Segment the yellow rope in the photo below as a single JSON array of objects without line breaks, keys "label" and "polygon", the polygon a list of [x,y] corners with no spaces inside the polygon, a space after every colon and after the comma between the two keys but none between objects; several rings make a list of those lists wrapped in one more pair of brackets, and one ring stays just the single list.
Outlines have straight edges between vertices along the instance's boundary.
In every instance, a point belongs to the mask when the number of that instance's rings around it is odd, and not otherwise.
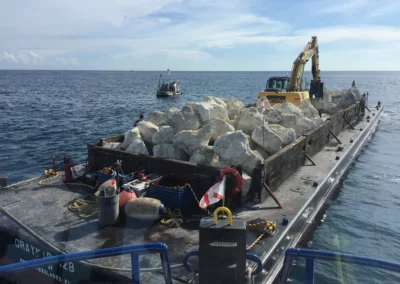
[{"label": "yellow rope", "polygon": [[42,175],[35,177],[25,180],[19,182],[3,187],[1,187],[1,189],[5,189],[16,186],[21,184],[30,182],[39,178],[43,176],[40,176]]},{"label": "yellow rope", "polygon": [[263,232],[248,248],[245,250],[247,251],[251,250],[264,236],[266,233],[267,232]]},{"label": "yellow rope", "polygon": [[52,170],[45,170],[45,175],[53,175],[53,176],[40,181],[39,182],[38,184],[43,186],[44,185],[49,185],[44,183],[47,182],[56,178],[59,176],[58,172],[55,172],[55,171],[51,169]]},{"label": "yellow rope", "polygon": [[249,227],[253,227],[265,224],[263,233],[246,249],[248,251],[252,249],[265,235],[267,235],[271,234],[275,231],[276,227],[276,223],[271,221],[267,221],[263,222],[251,223],[246,223],[246,226]]},{"label": "yellow rope", "polygon": [[181,225],[183,216],[180,210],[181,209],[175,209],[169,214],[165,217],[161,219],[159,223],[168,227],[178,227]]},{"label": "yellow rope", "polygon": [[[77,186],[81,186],[86,187],[92,189],[96,189],[96,187],[95,186],[91,186],[83,183],[68,183],[64,184],[64,183],[54,184],[50,184],[46,183],[58,177],[59,177],[59,173],[53,170],[54,169],[44,170],[44,176],[49,176],[51,175],[51,177],[42,180],[38,182],[39,185],[44,186],[59,186],[64,185]],[[43,174],[39,176],[35,177],[18,182],[1,188],[2,189],[7,189],[16,186],[36,180],[42,177],[43,177]]]},{"label": "yellow rope", "polygon": [[47,182],[56,178],[59,176],[58,172],[53,171],[55,170],[50,169],[45,171],[45,175],[53,175],[52,177],[42,180],[38,183],[39,185],[44,186],[59,186],[64,185],[77,186],[81,186],[86,187],[92,189],[96,189],[96,187],[95,186],[91,186],[83,183],[65,183],[51,184],[47,184]]},{"label": "yellow rope", "polygon": [[97,202],[92,200],[88,200],[79,199],[72,201],[72,202],[68,207],[69,210],[73,212],[78,212],[78,216],[82,218],[89,218],[95,215],[98,211]]}]

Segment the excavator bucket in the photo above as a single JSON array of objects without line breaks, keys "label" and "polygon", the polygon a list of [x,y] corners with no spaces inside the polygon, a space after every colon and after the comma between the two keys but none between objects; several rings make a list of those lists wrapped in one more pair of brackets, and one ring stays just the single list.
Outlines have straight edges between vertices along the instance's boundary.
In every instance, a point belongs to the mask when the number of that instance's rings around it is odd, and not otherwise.
[{"label": "excavator bucket", "polygon": [[312,80],[311,80],[309,93],[311,98],[312,97],[323,99],[323,89],[324,83],[319,80],[316,81]]}]

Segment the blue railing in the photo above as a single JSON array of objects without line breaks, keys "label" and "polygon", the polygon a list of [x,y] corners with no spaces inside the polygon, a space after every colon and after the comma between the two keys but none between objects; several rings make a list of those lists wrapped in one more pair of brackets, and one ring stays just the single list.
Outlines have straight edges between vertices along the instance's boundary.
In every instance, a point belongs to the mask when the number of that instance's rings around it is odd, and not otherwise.
[{"label": "blue railing", "polygon": [[314,283],[314,262],[316,259],[321,260],[334,261],[338,261],[339,258],[342,263],[349,263],[372,267],[398,272],[400,272],[400,264],[381,260],[377,259],[353,255],[348,254],[316,250],[294,248],[290,248],[286,250],[284,263],[280,277],[279,282],[280,284],[284,284],[287,281],[293,259],[297,257],[301,258],[305,258],[306,262],[305,277],[305,283],[308,284]]},{"label": "blue railing", "polygon": [[161,260],[165,281],[165,283],[172,284],[172,280],[167,246],[163,243],[159,242],[157,243],[141,244],[131,245],[105,249],[65,254],[44,258],[37,259],[3,266],[0,266],[0,277],[13,272],[21,271],[33,268],[37,268],[58,263],[58,262],[77,261],[93,259],[116,256],[127,254],[131,254],[131,259],[132,283],[136,284],[140,284],[140,266],[139,255],[154,253],[160,253]]}]

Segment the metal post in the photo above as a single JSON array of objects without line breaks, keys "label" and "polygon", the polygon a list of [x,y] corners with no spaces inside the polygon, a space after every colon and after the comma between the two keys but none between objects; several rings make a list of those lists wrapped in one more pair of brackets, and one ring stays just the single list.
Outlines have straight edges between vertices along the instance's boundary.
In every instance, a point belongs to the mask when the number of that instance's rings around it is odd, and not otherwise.
[{"label": "metal post", "polygon": [[347,119],[345,116],[344,119],[350,127],[354,130],[355,130],[355,129]]},{"label": "metal post", "polygon": [[140,284],[141,283],[140,278],[140,263],[139,254],[134,252],[132,252],[131,255],[131,267],[132,279],[132,283],[136,284]]},{"label": "metal post", "polygon": [[265,182],[263,184],[265,188],[269,193],[270,195],[274,200],[280,208],[284,208],[283,207],[277,198],[273,193],[272,191]]},{"label": "metal post", "polygon": [[285,257],[283,266],[281,272],[279,283],[280,284],[285,284],[289,274],[289,270],[293,260],[293,256],[289,255],[286,253],[285,252]]},{"label": "metal post", "polygon": [[329,134],[330,134],[336,139],[339,144],[343,144],[341,142],[335,134],[330,130],[329,129]]},{"label": "metal post", "polygon": [[0,176],[0,188],[5,187],[8,185],[8,177],[6,176]]},{"label": "metal post", "polygon": [[161,252],[160,255],[165,281],[166,284],[172,284],[171,279],[171,269],[169,263],[168,254],[165,252]]},{"label": "metal post", "polygon": [[56,157],[54,156],[52,156],[53,168],[54,172],[56,172]]},{"label": "metal post", "polygon": [[[222,204],[223,208],[225,206],[225,202],[226,188],[226,180],[225,176],[223,176],[223,180],[222,181],[224,185],[223,201]],[[222,211],[222,216],[226,215],[225,214],[224,211]]]},{"label": "metal post", "polygon": [[316,166],[315,162],[314,162],[308,154],[305,154],[305,158],[309,160],[311,162],[313,166]]},{"label": "metal post", "polygon": [[305,283],[308,284],[314,284],[314,258],[306,258],[306,262],[305,279],[306,280]]}]

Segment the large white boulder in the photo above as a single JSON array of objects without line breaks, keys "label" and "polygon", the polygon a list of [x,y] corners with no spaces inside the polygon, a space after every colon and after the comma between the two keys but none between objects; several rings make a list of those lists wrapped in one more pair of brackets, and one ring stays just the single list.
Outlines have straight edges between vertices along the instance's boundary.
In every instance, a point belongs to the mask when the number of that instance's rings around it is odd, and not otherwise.
[{"label": "large white boulder", "polygon": [[282,147],[284,147],[296,140],[296,132],[291,128],[287,128],[277,124],[270,124],[268,127],[269,129],[279,136],[282,140]]},{"label": "large white boulder", "polygon": [[165,111],[165,115],[168,123],[166,124],[171,125],[171,120],[173,115],[180,112],[180,110],[176,108],[169,108]]},{"label": "large white boulder", "polygon": [[357,99],[355,94],[349,90],[339,99],[338,104],[339,105],[343,108],[346,108],[356,103]]},{"label": "large white boulder", "polygon": [[194,151],[189,161],[189,162],[201,165],[205,165],[209,166],[217,162],[219,157],[214,154],[213,147],[209,146],[204,146]]},{"label": "large white boulder", "polygon": [[162,126],[152,137],[152,143],[155,144],[172,144],[172,141],[175,134],[173,127],[169,126]]},{"label": "large white boulder", "polygon": [[275,110],[271,107],[271,108],[265,110],[264,113],[264,119],[270,124],[279,124],[282,118],[281,113]]},{"label": "large white boulder", "polygon": [[235,119],[237,123],[236,128],[237,130],[241,130],[245,133],[249,135],[251,135],[253,130],[258,126],[263,125],[263,119],[260,112],[254,107],[249,107],[251,108],[246,108],[242,109],[240,113],[235,117]]},{"label": "large white boulder", "polygon": [[327,114],[332,114],[336,112],[340,109],[338,105],[333,103],[334,102],[324,102],[324,104],[323,108],[324,112],[329,113]]},{"label": "large white boulder", "polygon": [[139,129],[135,127],[135,128],[132,129],[125,132],[124,136],[124,140],[120,145],[120,149],[125,151],[134,140],[141,140]]},{"label": "large white boulder", "polygon": [[120,147],[121,143],[117,142],[104,142],[102,147],[104,148],[113,149],[117,150],[121,148]]},{"label": "large white boulder", "polygon": [[253,169],[257,167],[261,162],[262,164],[264,160],[261,154],[256,151],[251,151],[249,156],[241,165],[242,167],[245,172],[252,173]]},{"label": "large white boulder", "polygon": [[149,155],[148,149],[147,149],[145,144],[144,144],[143,140],[139,139],[136,139],[132,141],[132,142],[126,150],[126,152],[131,152],[145,155]]},{"label": "large white boulder", "polygon": [[244,104],[239,100],[235,98],[230,98],[232,99],[228,99],[226,103],[229,117],[229,119],[234,119],[235,115],[237,115],[240,111],[243,107],[244,109]]},{"label": "large white boulder", "polygon": [[224,161],[220,159],[219,160],[212,164],[211,166],[215,167],[219,169],[221,169],[230,168],[230,164],[229,163]]},{"label": "large white boulder", "polygon": [[265,150],[259,146],[257,144],[257,147],[252,151],[254,151],[261,155],[264,160],[265,160],[271,156],[270,154],[265,151],[267,150]]},{"label": "large white boulder", "polygon": [[153,123],[148,121],[142,121],[137,124],[137,127],[144,142],[149,143],[153,142],[152,141],[152,137],[158,130],[159,132],[159,127]]},{"label": "large white boulder", "polygon": [[267,127],[265,126],[259,126],[254,129],[251,136],[251,139],[255,142],[262,148],[266,150],[270,155],[272,155],[281,150],[283,141],[282,140],[278,135]]},{"label": "large white boulder", "polygon": [[212,135],[212,129],[210,125],[207,125],[202,128],[198,130],[184,130],[176,134],[173,139],[173,144],[179,147],[187,153],[187,154],[192,155],[194,151],[204,146],[208,146],[209,141]]},{"label": "large white boulder", "polygon": [[299,108],[301,109],[305,117],[306,117],[312,120],[317,124],[321,123],[322,121],[321,117],[319,115],[318,111],[312,104],[308,99],[301,104]]},{"label": "large white boulder", "polygon": [[256,165],[262,161],[262,157],[257,153],[250,149],[249,140],[249,136],[241,131],[236,131],[232,132],[229,132],[222,135],[215,141],[213,149],[215,154],[216,154],[224,161],[225,161],[231,165],[241,165],[246,172],[252,172],[252,170]]},{"label": "large white boulder", "polygon": [[202,123],[206,122],[212,119],[213,118],[221,118],[226,120],[229,119],[228,112],[225,102],[223,106],[223,104],[219,104],[215,101],[213,99],[209,99],[209,100],[201,102],[193,103],[189,103],[186,105],[190,105]]},{"label": "large white boulder", "polygon": [[281,125],[287,128],[293,128],[297,134],[303,135],[304,134],[316,128],[316,123],[313,121],[303,116],[297,116],[293,114],[282,113],[282,119],[280,123],[280,125]]},{"label": "large white boulder", "polygon": [[275,104],[273,107],[274,110],[278,111],[282,114],[293,114],[297,116],[304,116],[304,114],[302,110],[291,103],[290,102],[287,102],[283,103]]},{"label": "large white boulder", "polygon": [[224,99],[213,96],[207,96],[202,99],[202,102],[209,102],[217,104],[223,106],[225,108],[227,108],[227,104],[225,99],[224,101]]},{"label": "large white boulder", "polygon": [[158,144],[160,145],[155,145],[153,148],[153,156],[156,157],[169,159],[173,159],[187,161],[189,160],[189,157],[183,150],[176,146],[172,144]]},{"label": "large white boulder", "polygon": [[200,126],[200,122],[198,117],[193,110],[189,105],[185,105],[182,109],[181,111],[172,113],[170,119],[170,123],[174,129],[176,133],[177,133],[183,130],[195,130],[199,128]]},{"label": "large white boulder", "polygon": [[212,118],[207,124],[211,126],[212,130],[212,135],[211,140],[215,141],[219,136],[223,134],[231,131],[235,131],[235,129],[231,124],[226,121],[219,118]]},{"label": "large white boulder", "polygon": [[358,89],[358,88],[354,86],[355,87],[352,87],[348,90],[352,93],[353,93],[356,99],[356,101],[360,101],[362,99],[362,95]]},{"label": "large white boulder", "polygon": [[151,122],[160,127],[168,124],[167,117],[165,113],[161,111],[157,111],[157,110],[150,113],[147,120]]}]

